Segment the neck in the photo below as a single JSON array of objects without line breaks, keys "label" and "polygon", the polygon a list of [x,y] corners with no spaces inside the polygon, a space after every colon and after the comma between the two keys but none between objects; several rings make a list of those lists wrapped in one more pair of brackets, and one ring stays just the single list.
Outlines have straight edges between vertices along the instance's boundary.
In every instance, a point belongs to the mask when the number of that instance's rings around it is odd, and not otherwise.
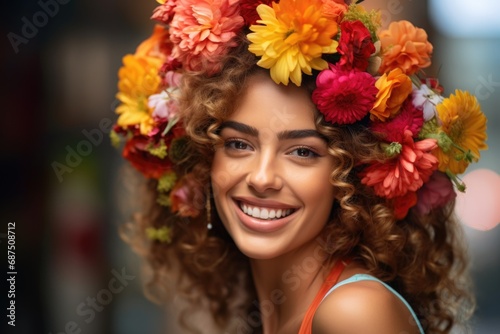
[{"label": "neck", "polygon": [[298,250],[269,260],[251,259],[251,265],[252,273],[260,307],[264,333],[285,333],[298,332],[303,316],[312,302],[329,272],[330,268],[323,265],[325,256],[318,242],[312,242]]}]

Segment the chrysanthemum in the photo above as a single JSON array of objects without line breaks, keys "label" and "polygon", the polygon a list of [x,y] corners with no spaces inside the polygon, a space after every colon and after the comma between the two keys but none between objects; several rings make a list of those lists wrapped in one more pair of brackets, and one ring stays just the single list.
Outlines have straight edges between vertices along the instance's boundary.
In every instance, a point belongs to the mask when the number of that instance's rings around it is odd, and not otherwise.
[{"label": "chrysanthemum", "polygon": [[142,135],[147,135],[153,126],[152,109],[148,107],[148,100],[149,96],[157,93],[160,85],[161,79],[158,74],[158,70],[162,62],[158,59],[150,57],[137,57],[133,55],[126,55],[123,59],[123,67],[121,67],[118,74],[119,78],[118,87],[119,91],[116,96],[121,103],[116,109],[116,113],[120,115],[116,123],[123,128],[131,126],[138,126]]},{"label": "chrysanthemum", "polygon": [[414,74],[420,69],[430,66],[431,62],[431,54],[433,50],[433,46],[428,41],[427,33],[423,29],[415,27],[412,23],[404,20],[403,21],[393,22],[390,24],[388,29],[380,32],[379,35],[382,45],[383,59],[380,69],[381,74],[396,68],[400,68],[408,75]]},{"label": "chrysanthemum", "polygon": [[150,18],[166,24],[169,24],[172,19],[174,13],[174,9],[176,4],[176,0],[157,0],[157,2],[161,4],[160,5],[154,9],[153,15]]},{"label": "chrysanthemum", "polygon": [[262,58],[256,63],[261,67],[270,69],[271,77],[276,83],[288,84],[290,79],[294,84],[300,86],[302,78],[302,72],[311,76],[312,69],[321,70],[327,68],[327,62],[321,58],[323,53],[335,53],[338,43],[331,38],[339,31],[337,23],[324,17],[322,11],[322,0],[283,0],[278,4],[274,3],[272,8],[266,5],[259,5],[257,10],[261,19],[257,22],[261,25],[251,25],[250,30],[254,32],[247,35],[250,42],[249,51]]},{"label": "chrysanthemum", "polygon": [[444,99],[442,103],[437,106],[437,111],[438,117],[441,123],[440,131],[444,132],[451,140],[454,143],[448,147],[440,147],[433,152],[439,158],[439,170],[444,172],[448,170],[455,174],[460,174],[464,172],[470,161],[466,156],[472,154],[475,161],[481,156],[479,150],[487,149],[486,141],[487,137],[486,132],[486,124],[487,120],[481,109],[476,97],[465,91],[457,90],[448,98]]},{"label": "chrysanthemum", "polygon": [[337,65],[330,65],[329,69],[321,71],[317,78],[316,83],[317,87],[312,94],[312,98],[319,111],[324,114],[325,120],[332,123],[343,124],[351,124],[361,119],[366,116],[373,106],[378,89],[375,86],[375,78],[368,73],[357,70],[343,70]]},{"label": "chrysanthemum", "polygon": [[237,0],[176,0],[175,14],[170,25],[171,40],[175,45],[171,56],[183,63],[185,69],[199,71],[205,71],[210,74],[216,74],[220,69],[221,64],[220,61],[222,56],[225,55],[230,48],[236,46],[236,42],[234,38],[242,27],[244,22],[242,17],[239,14],[239,6]]},{"label": "chrysanthemum", "polygon": [[396,142],[401,143],[403,142],[405,130],[412,131],[413,137],[417,137],[424,123],[422,110],[415,107],[412,102],[411,98],[408,98],[403,105],[399,114],[394,118],[385,122],[375,121],[370,124],[370,128],[373,132],[378,134],[382,139],[388,142]]},{"label": "chrysanthemum", "polygon": [[412,133],[407,130],[405,132],[400,154],[394,158],[386,162],[375,162],[364,169],[360,174],[362,178],[361,182],[366,185],[373,187],[376,194],[381,197],[392,198],[403,196],[409,191],[417,191],[429,178],[438,165],[438,161],[436,157],[430,153],[437,145],[436,140],[432,139],[427,139],[415,142],[412,137]]}]

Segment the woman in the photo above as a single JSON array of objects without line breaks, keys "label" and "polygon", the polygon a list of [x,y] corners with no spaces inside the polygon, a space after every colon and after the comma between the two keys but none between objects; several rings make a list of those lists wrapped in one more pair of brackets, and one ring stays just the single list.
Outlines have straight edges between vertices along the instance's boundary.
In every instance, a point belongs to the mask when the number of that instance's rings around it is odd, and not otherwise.
[{"label": "woman", "polygon": [[[188,303],[181,316],[185,330],[207,332],[205,323],[197,327],[186,321],[194,310],[209,314],[222,333],[448,333],[452,327],[465,321],[473,306],[466,273],[466,258],[453,212],[454,188],[464,187],[456,177],[485,149],[485,119],[472,95],[459,91],[445,99],[436,80],[415,75],[430,64],[431,46],[424,31],[404,21],[378,32],[378,13],[365,11],[357,4],[346,5],[343,1],[285,1],[258,5],[248,1],[167,1],[157,8],[153,16],[169,28],[157,27],[152,37],[140,45],[135,54],[126,56],[120,73],[117,133],[127,135],[123,155],[150,181],[151,204],[138,219],[129,242],[139,248],[154,269],[148,287],[160,301],[165,298],[157,287],[179,290]],[[457,134],[458,125],[466,135]]]}]

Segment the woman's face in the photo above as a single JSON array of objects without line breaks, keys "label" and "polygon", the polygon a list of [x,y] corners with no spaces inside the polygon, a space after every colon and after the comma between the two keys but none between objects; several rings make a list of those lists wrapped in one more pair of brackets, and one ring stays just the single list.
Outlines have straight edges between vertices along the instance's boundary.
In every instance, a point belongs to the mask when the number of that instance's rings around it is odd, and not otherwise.
[{"label": "woman's face", "polygon": [[334,189],[329,180],[333,165],[331,156],[327,153],[327,141],[316,131],[314,106],[306,90],[293,86],[278,86],[265,74],[258,73],[250,78],[246,89],[234,113],[222,124],[220,135],[223,143],[216,148],[211,174],[212,185],[218,213],[225,227],[241,251],[249,257],[257,259],[271,259],[312,244],[328,220],[334,199]]}]

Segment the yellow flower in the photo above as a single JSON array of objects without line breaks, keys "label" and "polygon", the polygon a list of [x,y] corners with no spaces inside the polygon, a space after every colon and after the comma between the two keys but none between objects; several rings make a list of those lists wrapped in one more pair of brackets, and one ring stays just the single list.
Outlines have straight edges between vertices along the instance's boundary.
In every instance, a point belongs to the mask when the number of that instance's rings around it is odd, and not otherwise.
[{"label": "yellow flower", "polygon": [[445,172],[448,170],[455,174],[460,174],[464,172],[468,165],[473,160],[477,160],[480,156],[479,150],[487,149],[486,141],[487,137],[486,132],[486,124],[487,120],[481,109],[476,97],[465,91],[456,90],[454,95],[452,95],[437,106],[437,111],[438,117],[441,123],[439,130],[445,133],[453,143],[447,147],[440,147],[433,152],[439,160],[439,170]]},{"label": "yellow flower", "polygon": [[118,87],[119,91],[116,97],[121,103],[116,109],[116,113],[120,115],[117,121],[118,125],[124,128],[135,125],[139,126],[141,134],[146,135],[151,131],[153,125],[152,110],[148,105],[148,100],[149,96],[158,92],[161,79],[158,73],[161,63],[160,59],[151,57],[138,57],[134,55],[126,55],[123,59],[123,67],[121,67],[118,74],[119,78]]},{"label": "yellow flower", "polygon": [[321,58],[323,53],[335,53],[338,43],[331,38],[338,33],[338,23],[323,16],[322,0],[283,0],[278,4],[273,2],[272,7],[262,4],[256,8],[261,19],[257,21],[261,25],[253,25],[249,28],[253,33],[247,34],[250,41],[249,51],[262,58],[256,63],[262,67],[270,70],[271,77],[277,84],[281,83],[288,85],[289,80],[300,87],[303,72],[308,75],[312,75],[312,69],[321,70],[327,68],[327,62]]}]

